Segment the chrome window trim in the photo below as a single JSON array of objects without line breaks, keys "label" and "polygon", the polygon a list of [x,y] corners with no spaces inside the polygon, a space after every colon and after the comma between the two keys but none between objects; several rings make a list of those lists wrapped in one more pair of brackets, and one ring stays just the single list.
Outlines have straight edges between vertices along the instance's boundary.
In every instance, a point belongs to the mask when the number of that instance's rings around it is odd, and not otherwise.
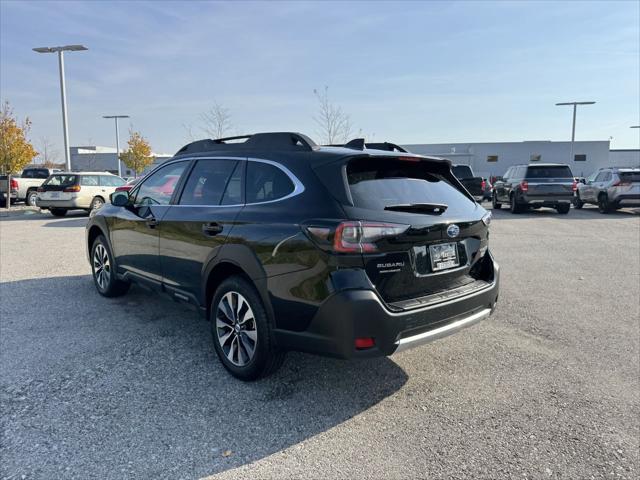
[{"label": "chrome window trim", "polygon": [[[175,161],[184,160],[196,161],[199,160],[231,160],[263,163],[271,165],[281,170],[292,181],[294,188],[292,192],[285,196],[272,200],[239,204],[227,205],[201,205],[175,204],[169,205],[173,207],[183,207],[218,208],[230,208],[254,205],[260,205],[273,203],[287,200],[304,192],[305,188],[301,181],[286,167],[274,161],[252,157],[217,157],[204,156],[200,157],[183,157]],[[166,162],[161,165],[166,165],[170,162]],[[246,193],[246,182],[245,184],[245,195]]]}]

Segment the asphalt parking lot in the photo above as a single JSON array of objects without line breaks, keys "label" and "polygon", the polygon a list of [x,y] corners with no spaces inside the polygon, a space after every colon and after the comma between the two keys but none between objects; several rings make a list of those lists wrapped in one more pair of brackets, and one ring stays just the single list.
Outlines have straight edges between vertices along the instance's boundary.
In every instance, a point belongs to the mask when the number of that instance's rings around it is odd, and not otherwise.
[{"label": "asphalt parking lot", "polygon": [[58,220],[46,213],[0,218],[1,478],[275,478],[637,478],[640,473],[640,214],[627,210],[604,216],[589,207],[564,216],[547,209],[515,216],[505,211],[495,212],[490,244],[502,268],[500,304],[493,318],[447,339],[385,359],[346,362],[292,353],[277,375],[256,383],[242,383],[227,375],[215,356],[207,323],[182,306],[134,287],[127,296],[112,300],[100,297],[94,290],[83,246],[86,216],[72,215]]}]

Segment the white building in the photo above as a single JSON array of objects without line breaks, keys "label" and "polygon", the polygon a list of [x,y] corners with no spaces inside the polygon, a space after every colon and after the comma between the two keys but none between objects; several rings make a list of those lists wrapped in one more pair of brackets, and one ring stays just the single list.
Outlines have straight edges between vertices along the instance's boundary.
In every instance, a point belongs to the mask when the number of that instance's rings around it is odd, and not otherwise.
[{"label": "white building", "polygon": [[[572,171],[576,176],[587,176],[599,168],[615,165],[620,167],[620,162],[627,161],[634,162],[633,157],[630,161],[617,155],[615,160],[610,160],[610,146],[609,141],[575,141],[574,146],[573,158],[571,159],[571,142],[537,141],[524,141],[522,142],[476,143],[422,144],[403,145],[407,150],[413,153],[436,156],[447,158],[454,163],[470,165],[477,176],[489,177],[503,175],[508,167],[517,164],[541,162],[569,164]],[[637,166],[640,162],[636,159],[634,165]]]},{"label": "white building", "polygon": [[[71,161],[71,168],[75,171],[107,171],[118,174],[118,165],[117,152],[115,147],[94,146],[78,146],[76,147],[70,147]],[[146,170],[147,171],[171,157],[171,154],[151,153],[155,158],[154,164]],[[124,177],[134,176],[134,172],[121,162],[121,172]]]}]

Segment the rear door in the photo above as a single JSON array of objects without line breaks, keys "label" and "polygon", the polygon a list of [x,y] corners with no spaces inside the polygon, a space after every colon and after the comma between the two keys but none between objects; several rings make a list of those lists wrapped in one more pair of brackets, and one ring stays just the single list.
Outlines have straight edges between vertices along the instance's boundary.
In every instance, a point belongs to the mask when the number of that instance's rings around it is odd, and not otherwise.
[{"label": "rear door", "polygon": [[41,186],[37,197],[44,202],[43,205],[48,205],[47,201],[58,201],[71,200],[75,193],[71,191],[76,187],[76,190],[79,182],[79,175],[73,174],[54,174],[49,177]]},{"label": "rear door", "polygon": [[[364,265],[368,276],[382,298],[388,302],[406,301],[420,297],[430,296],[474,283],[476,279],[470,273],[487,241],[488,230],[482,219],[487,212],[456,187],[448,165],[436,162],[380,158],[363,158],[350,161],[347,167],[347,180],[353,204],[343,206],[349,219],[360,221],[361,225],[379,229],[385,237],[371,245],[370,252],[363,253]],[[386,233],[391,229],[402,232],[391,236]]]},{"label": "rear door", "polygon": [[244,203],[242,189],[245,161],[237,159],[199,159],[195,163],[175,204],[170,207],[160,223],[158,230],[160,238],[160,259],[165,286],[179,298],[197,303],[204,269],[225,242]]},{"label": "rear door", "polygon": [[190,165],[190,160],[169,163],[163,166],[145,178],[136,189],[131,192],[132,204],[126,207],[120,207],[116,215],[112,218],[111,233],[112,246],[116,261],[121,272],[146,281],[157,287],[161,285],[162,275],[159,257],[159,239],[158,228],[169,208],[177,185],[181,177]]},{"label": "rear door", "polygon": [[632,171],[620,171],[618,174],[619,179],[614,186],[617,195],[630,196],[636,196],[640,195],[640,170],[636,170]]}]

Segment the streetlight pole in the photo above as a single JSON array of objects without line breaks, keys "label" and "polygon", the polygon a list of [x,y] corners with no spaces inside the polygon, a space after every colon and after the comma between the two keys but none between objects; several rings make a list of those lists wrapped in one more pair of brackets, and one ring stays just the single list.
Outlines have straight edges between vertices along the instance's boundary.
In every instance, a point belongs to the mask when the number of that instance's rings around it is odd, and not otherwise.
[{"label": "streetlight pole", "polygon": [[121,163],[119,155],[120,155],[119,142],[119,134],[118,119],[123,118],[131,118],[127,115],[110,115],[108,116],[103,116],[103,118],[108,119],[114,119],[115,121],[116,142],[117,160],[117,166],[118,176],[122,176],[121,173]]},{"label": "streetlight pole", "polygon": [[591,105],[597,103],[594,101],[584,101],[582,102],[570,102],[556,103],[555,106],[564,106],[569,105],[573,106],[573,110],[572,133],[570,151],[570,162],[573,162],[574,158],[574,147],[575,137],[576,115],[577,105]]},{"label": "streetlight pole", "polygon": [[61,96],[63,129],[64,147],[66,168],[67,172],[71,170],[70,154],[68,128],[68,121],[66,101],[66,93],[64,69],[64,51],[81,51],[88,50],[84,45],[68,45],[67,46],[49,47],[43,47],[33,48],[33,51],[40,53],[58,53],[58,58]]}]

